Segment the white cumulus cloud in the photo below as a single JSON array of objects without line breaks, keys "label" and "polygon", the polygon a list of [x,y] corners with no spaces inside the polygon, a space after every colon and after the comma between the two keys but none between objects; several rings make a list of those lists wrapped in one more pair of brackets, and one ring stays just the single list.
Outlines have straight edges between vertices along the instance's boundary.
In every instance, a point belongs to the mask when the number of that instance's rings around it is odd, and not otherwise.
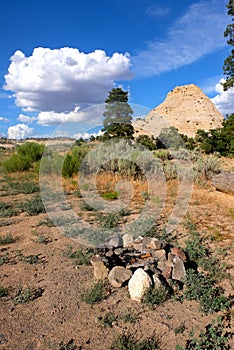
[{"label": "white cumulus cloud", "polygon": [[18,125],[10,126],[8,129],[8,138],[11,139],[23,139],[32,136],[34,129],[29,127],[28,125],[24,124],[16,124]]},{"label": "white cumulus cloud", "polygon": [[8,72],[5,76],[5,82],[4,89],[12,91],[14,94],[16,105],[22,108],[26,111],[41,111],[68,112],[73,111],[78,104],[87,103],[100,103],[104,102],[108,92],[113,88],[115,80],[131,79],[133,75],[130,69],[130,58],[128,54],[114,53],[110,58],[103,50],[96,50],[90,53],[84,53],[75,48],[66,47],[58,49],[54,49],[38,47],[34,49],[32,55],[27,58],[22,51],[16,51],[12,57]]},{"label": "white cumulus cloud", "polygon": [[29,124],[36,120],[37,118],[35,117],[31,117],[23,114],[19,114],[18,118],[16,119],[23,123]]},{"label": "white cumulus cloud", "polygon": [[81,124],[86,127],[96,126],[97,125],[102,124],[103,118],[103,113],[105,108],[105,104],[97,104],[80,110],[78,106],[74,109],[75,110],[70,112],[58,113],[53,111],[45,112],[39,112],[37,119],[38,124],[45,126],[54,125],[59,125],[62,123],[74,123]]},{"label": "white cumulus cloud", "polygon": [[206,55],[216,51],[226,45],[226,39],[222,36],[228,20],[225,7],[223,1],[218,0],[203,0],[191,4],[186,13],[176,20],[172,26],[168,28],[168,32],[163,40],[155,40],[148,43],[146,48],[133,57],[132,61],[135,73],[141,76],[152,76],[178,68],[196,61]]},{"label": "white cumulus cloud", "polygon": [[220,112],[225,116],[226,114],[230,114],[234,113],[234,87],[230,88],[226,91],[223,91],[223,88],[222,83],[226,82],[225,81],[225,79],[221,79],[219,83],[217,84],[216,85],[215,89],[218,94],[213,98],[211,100],[215,105]]}]

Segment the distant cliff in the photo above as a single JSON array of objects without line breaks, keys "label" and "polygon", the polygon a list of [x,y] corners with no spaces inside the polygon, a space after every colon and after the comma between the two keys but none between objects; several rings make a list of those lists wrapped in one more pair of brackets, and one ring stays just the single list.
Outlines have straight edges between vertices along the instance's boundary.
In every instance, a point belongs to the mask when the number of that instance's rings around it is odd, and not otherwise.
[{"label": "distant cliff", "polygon": [[223,117],[222,115],[211,101],[203,92],[199,87],[193,84],[180,86],[174,88],[171,92],[169,92],[164,102],[155,108],[146,116],[145,120],[138,120],[133,123],[136,133],[135,135],[144,134],[158,136],[162,128],[173,126],[177,128],[179,132],[191,137],[194,137],[198,129],[202,129],[206,131],[223,126],[222,125]]}]

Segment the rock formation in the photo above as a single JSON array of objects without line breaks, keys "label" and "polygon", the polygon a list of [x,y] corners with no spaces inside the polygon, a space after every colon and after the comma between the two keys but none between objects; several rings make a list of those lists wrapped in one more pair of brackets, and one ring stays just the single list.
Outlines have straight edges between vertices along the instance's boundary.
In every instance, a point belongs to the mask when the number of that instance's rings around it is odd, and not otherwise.
[{"label": "rock formation", "polygon": [[194,137],[198,129],[202,129],[206,131],[222,126],[223,116],[216,108],[209,98],[205,95],[199,87],[193,84],[180,86],[174,88],[171,92],[169,92],[164,102],[155,108],[147,115],[145,119],[139,119],[134,122],[133,125],[135,129],[135,136],[143,134],[153,135],[157,137],[162,129],[172,126],[178,129],[179,132],[191,137]]}]

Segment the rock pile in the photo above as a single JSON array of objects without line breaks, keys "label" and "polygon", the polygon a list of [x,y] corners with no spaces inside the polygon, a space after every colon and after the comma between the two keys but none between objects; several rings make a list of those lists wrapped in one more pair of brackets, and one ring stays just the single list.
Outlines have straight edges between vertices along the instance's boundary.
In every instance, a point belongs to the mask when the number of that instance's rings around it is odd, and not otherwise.
[{"label": "rock pile", "polygon": [[122,237],[118,236],[112,237],[108,244],[97,247],[97,254],[92,257],[91,261],[94,271],[94,278],[98,280],[103,279],[108,279],[110,284],[115,288],[119,288],[127,284],[130,297],[132,300],[141,301],[146,290],[151,286],[164,288],[169,290],[171,287],[171,281],[175,281],[182,282],[186,274],[185,265],[186,259],[186,255],[183,250],[177,247],[173,247],[155,238],[141,236],[134,240],[133,236],[127,234]]}]

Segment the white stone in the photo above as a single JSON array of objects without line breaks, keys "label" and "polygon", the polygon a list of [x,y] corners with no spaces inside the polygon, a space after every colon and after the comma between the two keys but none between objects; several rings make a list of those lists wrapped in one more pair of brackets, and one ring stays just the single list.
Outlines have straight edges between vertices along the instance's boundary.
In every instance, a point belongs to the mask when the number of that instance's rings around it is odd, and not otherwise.
[{"label": "white stone", "polygon": [[140,268],[136,270],[133,275],[129,281],[128,286],[129,294],[131,299],[136,301],[141,302],[142,299],[146,290],[152,285],[152,281],[149,275],[141,268]]}]

